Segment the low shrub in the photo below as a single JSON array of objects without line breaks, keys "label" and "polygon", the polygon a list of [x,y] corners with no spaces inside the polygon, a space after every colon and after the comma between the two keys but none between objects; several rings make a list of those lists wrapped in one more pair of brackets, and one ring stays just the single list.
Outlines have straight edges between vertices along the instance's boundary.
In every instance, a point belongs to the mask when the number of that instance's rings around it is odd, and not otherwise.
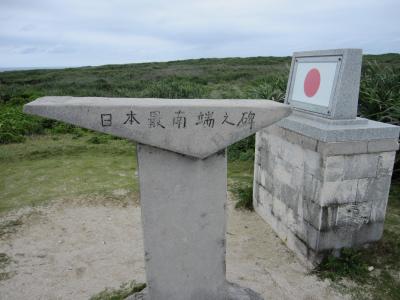
[{"label": "low shrub", "polygon": [[249,89],[248,94],[250,98],[259,99],[265,99],[272,100],[280,102],[283,102],[285,98],[286,84],[287,80],[286,76],[281,75],[281,76],[277,75],[275,76],[271,76],[266,78],[260,83],[255,86]]},{"label": "low shrub", "polygon": [[125,299],[129,296],[139,292],[143,290],[146,286],[144,283],[138,284],[134,281],[130,281],[132,282],[126,283],[121,285],[119,289],[108,289],[108,288],[96,295],[91,297],[90,300],[123,300]]},{"label": "low shrub", "polygon": [[255,136],[255,135],[252,135],[228,147],[228,159],[229,161],[233,161],[238,159],[243,160],[247,160],[254,159]]},{"label": "low shrub", "polygon": [[183,98],[203,98],[207,96],[207,90],[205,85],[200,84],[184,79],[168,78],[157,81],[152,81],[148,83],[146,87],[141,93],[143,97],[166,98],[176,99]]},{"label": "low shrub", "polygon": [[16,106],[10,105],[6,105],[0,106],[0,144],[14,143],[19,142],[23,142],[26,135],[37,134],[42,133],[44,129],[42,122],[44,119],[37,117],[27,115],[22,112],[22,106]]},{"label": "low shrub", "polygon": [[97,135],[90,137],[87,141],[88,143],[95,144],[104,144],[108,142],[111,138],[110,136],[106,135]]},{"label": "low shrub", "polygon": [[58,121],[54,122],[52,127],[51,128],[51,132],[54,133],[64,134],[69,133],[75,133],[75,132],[77,128],[73,125],[61,122],[56,122]]},{"label": "low shrub", "polygon": [[345,248],[341,250],[339,258],[332,255],[325,257],[321,263],[317,267],[314,271],[316,273],[322,278],[328,278],[332,280],[336,280],[344,278],[350,278],[358,282],[365,282],[368,276],[368,265],[363,261],[362,253],[356,250],[348,248]]},{"label": "low shrub", "polygon": [[234,187],[232,191],[238,199],[234,207],[239,209],[241,208],[249,210],[254,210],[253,203],[253,189],[252,185],[239,185]]},{"label": "low shrub", "polygon": [[376,62],[370,62],[363,66],[360,87],[359,106],[358,111],[360,116],[381,122],[389,123],[396,125],[400,125],[400,68],[392,66],[381,66]]}]

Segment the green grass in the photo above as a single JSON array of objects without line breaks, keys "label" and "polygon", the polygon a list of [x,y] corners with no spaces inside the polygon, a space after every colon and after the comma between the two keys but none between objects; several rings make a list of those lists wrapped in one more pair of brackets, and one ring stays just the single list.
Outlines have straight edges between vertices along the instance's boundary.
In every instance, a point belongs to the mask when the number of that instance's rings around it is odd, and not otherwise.
[{"label": "green grass", "polygon": [[228,188],[233,194],[235,198],[236,202],[236,208],[242,208],[250,210],[253,210],[253,190],[253,173],[254,163],[252,159],[248,159],[244,160],[236,159],[238,160],[230,160],[228,164]]},{"label": "green grass", "polygon": [[231,183],[237,181],[235,182],[240,182],[244,184],[252,184],[253,178],[253,170],[254,166],[252,160],[232,160],[234,161],[229,161],[228,166],[228,181]]},{"label": "green grass", "polygon": [[130,142],[119,139],[108,139],[105,143],[95,144],[88,142],[99,135],[89,134],[76,139],[73,135],[43,136],[30,138],[23,144],[13,144],[0,146],[0,167],[2,171],[0,175],[0,212],[22,207],[39,205],[53,199],[66,198],[82,195],[91,195],[95,194],[107,197],[113,197],[116,201],[121,200],[112,193],[121,189],[126,190],[128,194],[136,196],[138,189],[138,183],[134,176],[134,172],[136,168],[136,157],[135,146]]},{"label": "green grass", "polygon": [[[72,134],[45,135],[28,137],[24,143],[9,144],[0,146],[0,167],[2,171],[0,175],[0,213],[27,206],[35,206],[44,204],[50,200],[67,199],[78,196],[95,195],[113,199],[113,201],[126,201],[126,196],[117,197],[114,192],[118,190],[126,190],[130,198],[138,198],[138,181],[134,175],[136,168],[136,148],[134,144],[124,139],[115,139],[109,136],[89,132],[85,132],[78,137]],[[229,188],[237,196],[236,187],[244,185],[251,186],[253,175],[253,160],[231,160],[228,165],[228,174]]]},{"label": "green grass", "polygon": [[257,57],[253,58],[204,59],[171,62],[121,65],[114,65],[56,70],[37,70],[0,73],[0,144],[23,142],[26,135],[50,132],[55,133],[75,133],[75,127],[58,122],[36,117],[28,116],[21,112],[22,105],[40,96],[50,95],[92,96],[115,97],[147,97],[170,98],[275,98],[278,94],[283,96],[289,69],[290,58]]},{"label": "green grass", "polygon": [[360,87],[360,96],[361,100],[359,104],[359,113],[363,116],[377,121],[394,124],[395,125],[400,125],[400,70],[389,66],[382,67],[375,61],[365,65],[362,71],[362,79]]},{"label": "green grass", "polygon": [[127,298],[129,296],[138,292],[142,291],[146,286],[146,284],[140,283],[138,284],[134,281],[130,281],[132,282],[125,283],[121,285],[118,289],[108,289],[108,288],[101,292],[91,297],[90,300],[123,300]]},{"label": "green grass", "polygon": [[242,209],[240,208],[246,209],[251,211],[254,210],[253,203],[253,187],[252,185],[248,185],[236,184],[238,185],[234,186],[232,190],[238,199],[235,208]]},{"label": "green grass", "polygon": [[216,98],[244,98],[251,88],[271,77],[288,73],[289,57],[284,58],[274,57],[257,57],[255,58],[204,59],[157,63],[153,63],[118,65],[110,65],[98,67],[88,67],[57,70],[37,70],[0,73],[0,99],[6,102],[10,101],[14,98],[32,94],[39,95],[107,96],[112,97],[151,97],[174,98],[203,98],[207,97]]}]

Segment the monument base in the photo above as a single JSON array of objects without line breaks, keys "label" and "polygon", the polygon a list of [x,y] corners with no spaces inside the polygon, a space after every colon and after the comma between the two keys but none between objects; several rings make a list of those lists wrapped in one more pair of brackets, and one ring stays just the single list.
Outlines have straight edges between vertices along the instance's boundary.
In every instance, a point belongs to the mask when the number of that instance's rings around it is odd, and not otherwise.
[{"label": "monument base", "polygon": [[[225,300],[263,300],[263,299],[259,294],[248,288],[244,288],[234,283],[229,283],[228,281],[227,296],[222,299]],[[150,300],[147,288],[142,291],[126,298],[125,300]],[[204,298],[204,300],[218,300],[220,299],[216,299]],[[203,300],[203,298],[197,298],[199,299],[194,299],[197,300]]]},{"label": "monument base", "polygon": [[274,229],[277,234],[308,266],[312,267],[320,262],[327,254],[340,252],[341,248],[358,247],[379,240],[382,234],[393,166],[398,143],[399,128],[394,126],[362,119],[333,121],[297,113],[283,121],[258,132],[256,138],[256,152],[253,195],[255,211]]}]

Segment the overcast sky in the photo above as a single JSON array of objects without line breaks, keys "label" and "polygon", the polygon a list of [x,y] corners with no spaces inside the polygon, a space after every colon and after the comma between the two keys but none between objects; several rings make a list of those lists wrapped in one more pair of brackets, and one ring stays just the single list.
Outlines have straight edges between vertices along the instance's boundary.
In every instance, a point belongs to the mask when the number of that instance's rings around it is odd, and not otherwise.
[{"label": "overcast sky", "polygon": [[276,56],[291,55],[293,51],[339,48],[362,48],[364,52],[373,54],[400,51],[400,0],[224,0],[185,0],[141,0],[0,0],[0,67],[74,66],[171,60],[206,57],[223,57]]}]

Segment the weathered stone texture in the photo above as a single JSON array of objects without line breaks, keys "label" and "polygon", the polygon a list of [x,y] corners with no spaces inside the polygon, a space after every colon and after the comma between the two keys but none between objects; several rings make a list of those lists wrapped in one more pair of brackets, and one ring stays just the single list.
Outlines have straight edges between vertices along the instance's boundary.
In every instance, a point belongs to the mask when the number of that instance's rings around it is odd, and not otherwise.
[{"label": "weathered stone texture", "polygon": [[332,143],[320,142],[318,144],[318,152],[320,152],[324,154],[325,155],[347,155],[347,154],[351,155],[357,153],[367,153],[367,148],[368,142],[366,141],[348,141],[346,142],[330,142]]},{"label": "weathered stone texture", "polygon": [[[186,155],[203,159],[211,155],[273,123],[291,114],[291,108],[287,105],[267,100],[241,100],[179,99],[133,98],[120,98],[53,96],[39,98],[25,105],[23,112],[61,121],[82,127],[129,139],[144,144]],[[207,112],[209,117],[204,117]]]},{"label": "weathered stone texture", "polygon": [[281,239],[308,264],[318,263],[327,252],[345,247],[352,247],[375,241],[381,238],[396,149],[398,145],[396,140],[385,139],[369,141],[335,142],[322,142],[276,125],[274,125],[257,133],[256,140],[256,158],[254,174],[254,208],[272,227]]},{"label": "weathered stone texture", "polygon": [[225,152],[218,153],[203,160],[195,159],[168,151],[145,145],[138,144],[138,156],[140,191],[143,225],[147,283],[149,287],[149,298],[154,299],[222,299],[226,293],[225,264],[225,214],[226,188],[226,159]]},{"label": "weathered stone texture", "polygon": [[397,151],[399,148],[399,144],[397,140],[395,139],[387,139],[383,140],[379,140],[369,141],[368,144],[368,152],[374,152],[393,151]]}]

